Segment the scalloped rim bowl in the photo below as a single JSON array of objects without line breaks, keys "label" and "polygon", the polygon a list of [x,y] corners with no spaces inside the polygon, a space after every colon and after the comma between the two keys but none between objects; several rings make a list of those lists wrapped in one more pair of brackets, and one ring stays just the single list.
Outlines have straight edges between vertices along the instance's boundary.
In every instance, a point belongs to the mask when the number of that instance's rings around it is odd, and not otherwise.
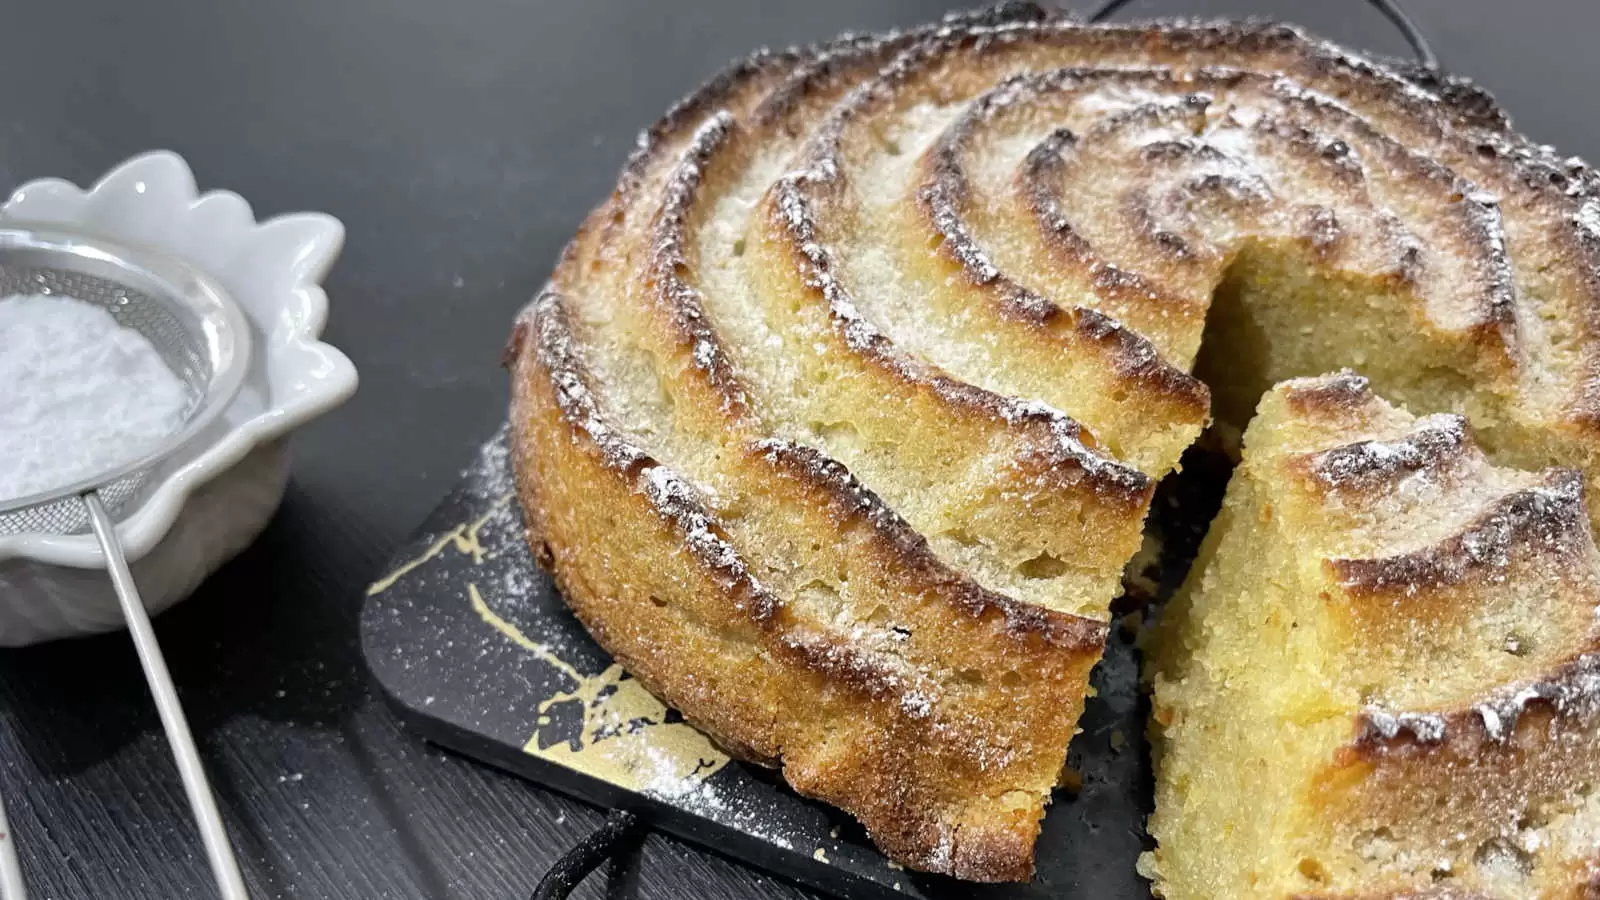
[{"label": "scalloped rim bowl", "polygon": [[[234,514],[223,501],[206,515],[208,528],[226,528],[229,539],[207,541],[208,547],[181,560],[191,571],[179,577],[155,577],[155,596],[146,588],[147,605],[156,611],[174,602],[261,531],[281,497],[286,475],[283,442],[290,432],[348,400],[357,386],[356,368],[342,352],[319,340],[327,319],[327,298],[320,283],[342,249],[345,229],[337,219],[321,213],[296,213],[257,222],[244,198],[229,191],[198,192],[189,166],[175,153],[160,151],[139,155],[117,166],[86,190],[59,179],[34,180],[17,189],[0,209],[0,225],[44,226],[91,235],[177,258],[207,273],[229,292],[251,321],[255,351],[243,390],[221,417],[158,471],[142,502],[117,525],[130,561],[148,557],[170,535],[192,496],[208,486],[218,494],[218,479],[253,456],[254,485],[244,490],[253,498]],[[70,616],[52,625],[52,616],[18,595],[24,588],[49,595],[57,602],[69,602],[82,588],[52,590],[48,568],[101,569],[104,562],[93,535],[0,534],[0,646],[117,626],[120,616]]]}]

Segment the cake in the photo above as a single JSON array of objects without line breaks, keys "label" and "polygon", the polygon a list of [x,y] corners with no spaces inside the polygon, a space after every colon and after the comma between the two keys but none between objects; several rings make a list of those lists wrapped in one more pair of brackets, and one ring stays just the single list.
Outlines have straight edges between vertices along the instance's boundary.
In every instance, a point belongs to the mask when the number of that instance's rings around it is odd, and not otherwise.
[{"label": "cake", "polygon": [[1288,27],[1261,23],[1085,25],[1027,4],[1008,4],[922,29],[750,56],[714,78],[643,134],[611,197],[586,219],[543,291],[517,320],[510,343],[513,460],[531,546],[593,636],[650,690],[739,757],[780,767],[791,786],[854,814],[892,860],[914,868],[988,882],[1029,878],[1034,840],[1080,715],[1125,563],[1137,551],[1154,487],[1216,414],[1239,425],[1271,383],[1353,366],[1408,409],[1468,415],[1489,457],[1507,465],[1597,471],[1593,266],[1600,226],[1593,174],[1519,138],[1487,96],[1462,80],[1352,55]]},{"label": "cake", "polygon": [[1520,470],[1492,465],[1457,414],[1410,415],[1375,396],[1364,379],[1350,374],[1285,382],[1267,394],[1244,436],[1243,456],[1193,571],[1150,642],[1157,790],[1151,834],[1160,843],[1144,863],[1159,895],[1169,898],[1587,898],[1600,887],[1600,562],[1584,510],[1582,477],[1572,469]]}]

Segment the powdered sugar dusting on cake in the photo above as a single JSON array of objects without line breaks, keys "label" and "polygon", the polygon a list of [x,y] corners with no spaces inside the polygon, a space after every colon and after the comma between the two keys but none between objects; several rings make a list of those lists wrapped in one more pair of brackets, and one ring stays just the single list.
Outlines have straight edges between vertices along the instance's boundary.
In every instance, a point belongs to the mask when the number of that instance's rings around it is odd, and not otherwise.
[{"label": "powdered sugar dusting on cake", "polygon": [[1462,453],[1466,439],[1465,419],[1459,415],[1436,414],[1419,419],[1410,434],[1398,440],[1370,440],[1345,445],[1317,453],[1312,460],[1312,472],[1323,484],[1333,489],[1369,486],[1403,471],[1414,471],[1433,467]]},{"label": "powdered sugar dusting on cake", "polygon": [[607,422],[588,384],[558,293],[546,292],[523,314],[535,323],[538,357],[555,385],[557,402],[566,418],[588,435],[610,467],[625,471],[640,465],[638,484],[662,515],[679,526],[691,550],[708,566],[743,584],[755,595],[766,595],[732,547],[718,534],[695,489],[675,472],[654,462],[646,451]]},{"label": "powdered sugar dusting on cake", "polygon": [[1058,411],[1050,410],[1033,402],[1000,396],[929,373],[898,351],[890,340],[862,314],[846,289],[834,274],[832,255],[817,239],[815,220],[808,192],[813,184],[827,185],[838,177],[837,167],[830,164],[784,176],[775,187],[781,222],[802,255],[805,283],[821,292],[848,346],[854,351],[877,358],[894,367],[900,376],[908,380],[951,388],[999,412],[1010,423],[1033,419],[1045,419],[1058,449],[1101,482],[1121,488],[1136,485],[1142,491],[1149,481],[1138,471],[1090,451],[1079,438],[1080,427]]},{"label": "powdered sugar dusting on cake", "polygon": [[759,591],[759,586],[733,547],[720,536],[695,489],[677,473],[663,465],[651,465],[642,469],[639,477],[645,492],[655,506],[679,526],[690,549],[708,566],[747,581]]},{"label": "powdered sugar dusting on cake", "polygon": [[1422,744],[1438,744],[1450,738],[1469,718],[1481,727],[1483,735],[1492,742],[1505,743],[1510,740],[1522,715],[1534,704],[1546,704],[1558,717],[1591,722],[1600,712],[1600,652],[1590,652],[1580,656],[1551,677],[1493,689],[1485,698],[1472,703],[1466,714],[1443,712],[1395,712],[1378,705],[1368,705],[1362,709],[1358,722],[1357,742],[1370,743],[1408,737]]},{"label": "powdered sugar dusting on cake", "polygon": [[1583,655],[1554,678],[1502,689],[1489,698],[1473,705],[1473,711],[1478,715],[1485,733],[1491,740],[1502,742],[1509,740],[1522,713],[1534,702],[1546,702],[1561,716],[1590,720],[1600,713],[1600,652]]},{"label": "powdered sugar dusting on cake", "polygon": [[944,871],[949,869],[953,858],[956,830],[960,826],[946,823],[938,823],[938,838],[929,855],[928,865],[935,871]]},{"label": "powdered sugar dusting on cake", "polygon": [[1600,240],[1600,202],[1590,200],[1583,203],[1573,215],[1573,222],[1575,226],[1595,240]]},{"label": "powdered sugar dusting on cake", "polygon": [[1047,426],[1056,446],[1097,480],[1130,491],[1144,491],[1150,486],[1150,480],[1139,471],[1093,451],[1083,443],[1081,426],[1062,412],[1041,401],[1012,398],[1000,398],[1000,412],[1007,422],[1017,424],[1030,421],[1043,423]]},{"label": "powdered sugar dusting on cake", "polygon": [[609,466],[618,469],[626,469],[648,458],[646,452],[611,426],[600,413],[599,404],[584,377],[579,348],[576,344],[559,294],[547,289],[539,295],[518,318],[521,323],[531,323],[534,333],[533,353],[541,366],[549,373],[558,406],[569,420],[589,436]]},{"label": "powdered sugar dusting on cake", "polygon": [[720,396],[724,413],[741,415],[748,406],[748,398],[706,312],[700,292],[680,274],[690,268],[686,250],[688,213],[702,184],[704,167],[732,136],[736,124],[731,114],[724,110],[716,113],[698,128],[687,149],[668,178],[653,228],[649,269],[659,303],[665,304],[672,325],[691,347],[690,360]]},{"label": "powdered sugar dusting on cake", "polygon": [[1588,541],[1587,515],[1582,500],[1582,477],[1571,470],[1553,470],[1545,484],[1514,491],[1497,501],[1489,511],[1453,538],[1411,552],[1378,559],[1341,559],[1330,561],[1344,589],[1360,592],[1417,591],[1467,582],[1475,578],[1490,581],[1502,581],[1517,549],[1548,559],[1577,552],[1581,541]]},{"label": "powdered sugar dusting on cake", "polygon": [[[755,442],[754,448],[767,456],[770,462],[832,487],[833,496],[846,499],[847,507],[840,513],[864,515],[877,526],[878,536],[894,545],[894,553],[912,568],[943,566],[934,557],[927,541],[866,486],[853,477],[844,465],[805,445],[778,438],[768,438]],[[968,577],[952,571],[953,579],[940,593],[969,611],[980,613],[993,608],[1003,612],[1009,633],[1026,642],[1035,634],[1064,646],[1081,646],[1103,642],[1104,624],[1028,605],[996,592],[986,590]],[[892,627],[884,637],[902,643],[906,636],[893,633]],[[879,649],[892,653],[897,652],[889,645],[880,645]]]},{"label": "powdered sugar dusting on cake", "polygon": [[1363,709],[1358,720],[1357,741],[1370,741],[1375,739],[1392,740],[1404,733],[1408,733],[1421,743],[1428,744],[1437,743],[1445,738],[1447,729],[1444,718],[1436,714],[1392,712],[1378,706],[1368,706]]}]

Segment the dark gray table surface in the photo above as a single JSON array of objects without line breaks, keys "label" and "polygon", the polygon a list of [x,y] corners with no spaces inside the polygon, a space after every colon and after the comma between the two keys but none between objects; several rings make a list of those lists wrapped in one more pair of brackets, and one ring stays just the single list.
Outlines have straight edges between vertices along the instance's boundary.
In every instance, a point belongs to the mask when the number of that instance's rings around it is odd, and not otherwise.
[{"label": "dark gray table surface", "polygon": [[[597,811],[430,747],[404,732],[367,686],[355,643],[362,589],[502,418],[507,386],[496,360],[511,315],[533,292],[583,213],[606,193],[637,129],[727,59],[756,46],[821,38],[842,30],[924,22],[945,11],[937,1],[695,2],[514,0],[199,0],[143,4],[40,0],[7,4],[0,72],[0,187],[48,174],[84,181],[137,151],[167,146],[188,157],[203,186],[237,189],[263,214],[316,208],[346,222],[349,244],[327,287],[333,308],[327,338],[350,354],[363,375],[356,399],[297,438],[294,476],[282,509],[260,541],[157,625],[257,898],[522,898],[557,854],[600,822]],[[0,653],[0,783],[37,898],[210,898],[207,870],[130,646],[112,636]],[[1450,70],[1474,76],[1497,94],[1526,132],[1569,153],[1600,157],[1599,5],[1585,0],[1408,0]],[[650,837],[639,853],[578,892],[585,897],[806,897],[806,892],[666,838]],[[1295,21],[1352,45],[1399,54],[1405,45],[1360,0],[1145,0],[1132,13],[1262,13]]]}]

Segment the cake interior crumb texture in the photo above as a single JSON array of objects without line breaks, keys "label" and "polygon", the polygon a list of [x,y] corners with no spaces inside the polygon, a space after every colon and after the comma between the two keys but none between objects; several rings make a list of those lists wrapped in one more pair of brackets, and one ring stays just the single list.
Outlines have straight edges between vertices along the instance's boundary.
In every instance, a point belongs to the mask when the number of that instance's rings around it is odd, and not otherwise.
[{"label": "cake interior crumb texture", "polygon": [[1155,692],[1152,729],[1158,783],[1151,832],[1160,844],[1143,864],[1169,898],[1372,896],[1375,888],[1460,891],[1419,896],[1572,897],[1600,838],[1600,760],[1593,718],[1600,699],[1600,659],[1593,655],[1600,569],[1573,471],[1533,473],[1493,467],[1455,416],[1414,417],[1374,396],[1361,380],[1349,375],[1284,383],[1267,394],[1244,436],[1243,455],[1193,571],[1146,646]]}]

